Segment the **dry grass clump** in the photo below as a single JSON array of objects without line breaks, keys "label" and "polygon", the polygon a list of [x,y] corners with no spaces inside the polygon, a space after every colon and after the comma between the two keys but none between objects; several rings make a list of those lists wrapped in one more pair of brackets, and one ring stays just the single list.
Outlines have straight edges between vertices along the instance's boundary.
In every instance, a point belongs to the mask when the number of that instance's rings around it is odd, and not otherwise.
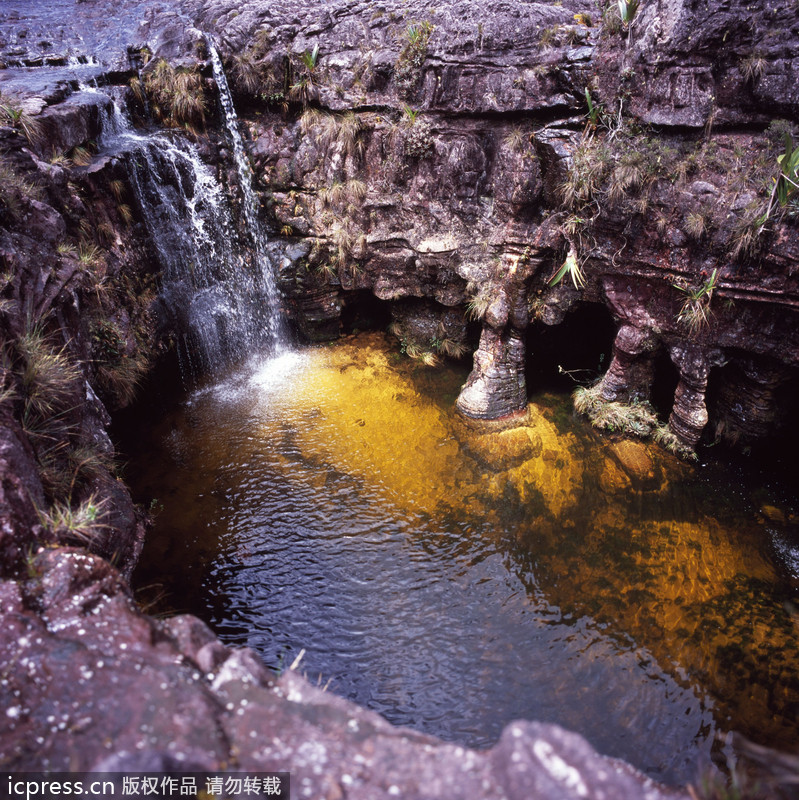
[{"label": "dry grass clump", "polygon": [[678,457],[688,460],[697,460],[696,454],[692,448],[683,443],[669,427],[667,424],[662,423],[657,425],[652,435],[653,441]]},{"label": "dry grass clump", "polygon": [[645,438],[651,435],[657,424],[657,418],[653,408],[648,402],[635,400],[630,403],[602,400],[599,383],[592,387],[578,387],[573,394],[574,409],[578,413],[588,417],[593,427],[610,432],[620,433]]},{"label": "dry grass clump", "polygon": [[63,411],[75,390],[76,382],[80,377],[80,370],[70,359],[65,345],[59,348],[51,344],[42,327],[33,325],[17,341],[17,350],[21,358],[21,369],[20,374],[26,414],[32,414],[42,418],[52,417]]},{"label": "dry grass clump", "polygon": [[94,494],[73,508],[69,502],[55,502],[48,511],[39,514],[42,525],[60,541],[73,541],[79,544],[90,544],[98,539],[109,526],[103,522],[107,515],[106,502],[105,498],[99,500]]},{"label": "dry grass clump", "polygon": [[176,69],[164,59],[159,59],[152,70],[145,75],[143,83],[145,91],[150,100],[150,106],[154,115],[162,124],[172,127],[186,127],[192,130],[204,127],[206,108],[203,78],[197,69]]}]

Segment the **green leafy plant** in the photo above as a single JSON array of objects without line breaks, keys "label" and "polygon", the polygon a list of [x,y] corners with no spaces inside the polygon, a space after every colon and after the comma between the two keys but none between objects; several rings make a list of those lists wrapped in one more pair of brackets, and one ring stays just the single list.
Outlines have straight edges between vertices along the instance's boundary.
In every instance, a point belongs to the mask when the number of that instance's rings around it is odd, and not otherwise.
[{"label": "green leafy plant", "polygon": [[410,23],[403,34],[404,43],[395,65],[395,79],[400,97],[411,97],[419,82],[423,65],[427,55],[429,39],[434,29],[432,23],[426,21]]},{"label": "green leafy plant", "polygon": [[640,0],[618,0],[618,7],[621,20],[624,26],[629,27],[633,21],[636,14],[639,8]]},{"label": "green leafy plant", "polygon": [[783,208],[799,191],[799,145],[795,149],[791,135],[787,132],[784,137],[785,151],[776,159],[780,170],[780,174],[776,182],[774,190],[779,203]]},{"label": "green leafy plant", "polygon": [[0,123],[4,122],[14,128],[20,131],[32,147],[36,146],[42,142],[43,138],[43,131],[40,122],[23,109],[13,104],[4,104],[0,106]]},{"label": "green leafy plant", "polygon": [[300,60],[305,72],[290,86],[288,95],[291,100],[300,102],[303,106],[307,106],[316,96],[316,83],[315,72],[317,65],[320,45],[316,44],[311,52],[307,50],[300,54]]},{"label": "green leafy plant", "polygon": [[405,106],[403,110],[404,115],[404,119],[407,125],[411,126],[415,124],[420,113],[420,109],[415,109],[409,106]]},{"label": "green leafy plant", "polygon": [[714,269],[710,277],[697,288],[689,287],[675,283],[671,284],[686,296],[677,317],[678,322],[688,329],[691,334],[695,334],[708,325],[712,311],[710,307],[713,294],[717,284],[718,269]]},{"label": "green leafy plant", "polygon": [[590,125],[594,128],[600,123],[604,114],[604,110],[601,104],[594,104],[589,88],[587,86],[584,91],[588,110],[588,116]]},{"label": "green leafy plant", "polygon": [[585,277],[579,262],[575,247],[571,247],[562,265],[549,281],[548,284],[551,288],[561,282],[566,275],[570,277],[574,286],[578,290],[585,286]]},{"label": "green leafy plant", "polygon": [[303,64],[309,73],[313,73],[317,66],[319,51],[319,44],[317,43],[311,51],[305,50],[300,57]]}]

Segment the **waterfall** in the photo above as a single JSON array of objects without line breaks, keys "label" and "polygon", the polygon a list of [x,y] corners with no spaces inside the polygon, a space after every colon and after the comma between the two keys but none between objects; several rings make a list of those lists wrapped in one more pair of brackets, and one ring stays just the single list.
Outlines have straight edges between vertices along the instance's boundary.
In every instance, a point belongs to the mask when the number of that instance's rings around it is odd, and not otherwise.
[{"label": "waterfall", "polygon": [[242,204],[247,230],[253,244],[256,268],[268,302],[268,307],[272,312],[267,315],[266,322],[271,342],[276,350],[280,350],[284,337],[280,316],[275,311],[279,306],[280,297],[275,278],[275,270],[267,251],[265,235],[258,216],[259,202],[252,185],[252,173],[238,125],[238,120],[230,90],[218,52],[211,38],[206,35],[206,40],[214,77],[218,87],[220,103],[222,108],[226,129],[232,144],[233,155],[243,200]]},{"label": "waterfall", "polygon": [[223,188],[190,141],[176,132],[139,133],[133,128],[126,113],[114,102],[101,113],[101,147],[124,161],[131,189],[161,268],[160,312],[165,324],[176,332],[181,370],[185,382],[195,382],[198,378],[244,359],[257,351],[279,349],[278,295],[263,236],[258,234],[254,194],[248,181],[242,188],[249,209],[245,209],[247,234],[254,241],[250,249],[241,241]]}]

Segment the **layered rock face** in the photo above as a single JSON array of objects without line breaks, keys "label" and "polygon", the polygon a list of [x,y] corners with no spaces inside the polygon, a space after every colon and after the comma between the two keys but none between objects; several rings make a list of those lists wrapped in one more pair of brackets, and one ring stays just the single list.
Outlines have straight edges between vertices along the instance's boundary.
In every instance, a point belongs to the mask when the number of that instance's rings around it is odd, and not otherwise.
[{"label": "layered rock face", "polygon": [[[761,12],[735,7],[708,19],[686,5],[644,6],[630,25],[622,22],[613,6],[600,18],[593,7],[501,4],[487,13],[468,4],[409,4],[402,9],[345,2],[292,7],[291,16],[274,4],[208,2],[197,16],[197,26],[215,31],[251,127],[253,160],[277,230],[304,243],[304,256],[284,268],[283,287],[298,326],[310,337],[329,335],[349,291],[365,288],[386,301],[405,301],[399,337],[422,352],[435,353],[444,339],[464,342],[471,318],[483,322],[472,374],[457,404],[462,414],[497,419],[525,406],[525,335],[531,326],[556,324],[583,302],[603,303],[620,326],[613,365],[601,388],[604,397],[648,398],[653,358],[667,352],[680,376],[668,425],[689,449],[711,422],[711,435],[756,439],[778,417],[759,385],[795,381],[797,361],[797,234],[795,201],[762,220],[797,108],[793,51],[797,23],[788,11]],[[746,410],[721,402],[707,411],[707,382],[760,395]],[[556,287],[547,286],[571,249],[586,285],[563,278]],[[418,331],[408,324],[408,305],[418,308]],[[628,349],[632,340],[648,342],[645,354]],[[441,323],[439,336],[427,336],[431,317]],[[452,310],[462,313],[460,333],[452,329]]]}]

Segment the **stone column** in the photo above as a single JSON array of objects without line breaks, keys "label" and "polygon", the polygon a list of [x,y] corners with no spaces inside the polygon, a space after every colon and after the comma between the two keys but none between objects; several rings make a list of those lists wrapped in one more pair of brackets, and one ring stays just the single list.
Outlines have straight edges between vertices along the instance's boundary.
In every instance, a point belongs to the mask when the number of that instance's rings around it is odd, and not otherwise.
[{"label": "stone column", "polygon": [[670,347],[670,353],[673,363],[677,366],[680,376],[669,421],[669,430],[687,447],[694,449],[708,420],[705,398],[707,383],[711,362],[706,352],[697,347],[681,344]]},{"label": "stone column", "polygon": [[456,409],[465,416],[476,419],[494,420],[512,416],[526,410],[527,398],[525,371],[525,332],[529,322],[529,310],[527,304],[527,284],[531,270],[529,264],[519,270],[519,260],[511,259],[506,275],[486,313],[479,345],[474,357],[473,369],[456,402]]},{"label": "stone column", "polygon": [[773,432],[780,422],[780,410],[777,403],[777,390],[790,378],[790,370],[784,365],[766,357],[743,356],[735,360],[722,374],[723,378],[715,407],[716,425],[716,435],[734,444],[741,440],[751,442],[762,438]]},{"label": "stone column", "polygon": [[613,356],[610,366],[602,378],[599,385],[601,399],[607,402],[629,402],[634,399],[649,400],[654,375],[654,355],[657,342],[651,331],[640,329],[628,324],[622,324],[616,336],[613,347]]},{"label": "stone column", "polygon": [[473,369],[456,402],[457,411],[468,417],[478,419],[499,419],[523,411],[527,405],[527,395],[525,373],[525,347],[523,333],[510,329],[500,330],[484,325],[478,349],[475,353]]}]

